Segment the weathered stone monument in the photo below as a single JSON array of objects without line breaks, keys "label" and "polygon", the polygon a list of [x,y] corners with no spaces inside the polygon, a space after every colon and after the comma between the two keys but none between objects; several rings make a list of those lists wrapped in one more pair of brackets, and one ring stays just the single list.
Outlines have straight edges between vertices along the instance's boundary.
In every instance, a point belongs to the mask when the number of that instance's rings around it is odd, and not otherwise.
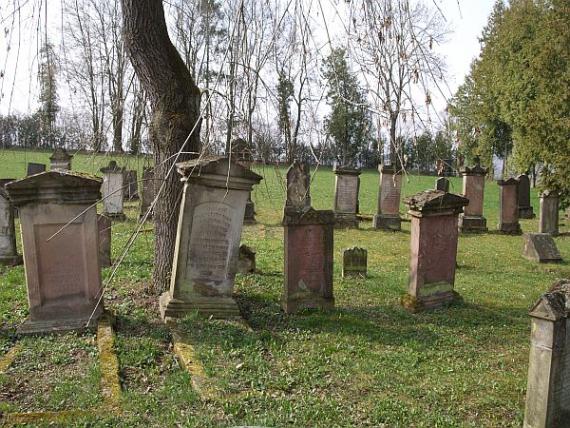
[{"label": "weathered stone monument", "polygon": [[17,330],[21,333],[32,333],[83,328],[90,319],[92,324],[102,311],[102,305],[98,304],[102,292],[98,256],[98,231],[96,214],[96,203],[100,196],[101,180],[93,176],[58,170],[39,174],[9,183],[6,187],[9,197],[19,209],[30,316]]},{"label": "weathered stone monument", "polygon": [[499,223],[498,228],[501,233],[510,234],[521,234],[522,232],[519,222],[518,195],[518,181],[512,177],[507,180],[502,180],[496,181],[500,189],[499,218]]},{"label": "weathered stone monument", "polygon": [[458,240],[458,216],[469,201],[461,196],[436,190],[427,190],[403,200],[409,207],[408,213],[412,216],[411,227],[411,245],[409,283],[408,293],[402,297],[402,303],[405,308],[413,312],[435,308],[448,304],[457,298],[457,294],[454,290],[454,286]]},{"label": "weathered stone monument", "polygon": [[112,265],[111,256],[112,222],[110,218],[104,215],[97,215],[98,234],[99,242],[99,261],[101,267],[109,267]]},{"label": "weathered stone monument", "polygon": [[[247,141],[242,138],[237,138],[232,141],[231,151],[232,155],[232,161],[237,163],[250,170],[254,159]],[[251,196],[251,191],[250,191],[246,205],[244,215],[244,224],[252,225],[256,223],[255,214],[255,206]]]},{"label": "weathered stone monument", "polygon": [[102,213],[113,220],[125,220],[126,217],[123,211],[123,195],[125,191],[124,184],[124,168],[120,168],[114,160],[112,160],[107,167],[101,168],[100,170],[103,174],[103,183],[101,189],[103,200],[104,212]]},{"label": "weathered stone monument", "polygon": [[179,218],[174,259],[170,289],[160,297],[160,311],[163,319],[171,317],[181,317],[193,311],[218,318],[230,318],[239,316],[239,309],[232,296],[235,276],[237,268],[239,246],[247,197],[253,185],[259,183],[262,177],[236,163],[230,162],[227,157],[210,157],[184,162],[177,164],[178,172],[183,176],[184,186]]},{"label": "weathered stone monument", "polygon": [[475,167],[464,167],[459,171],[463,177],[463,196],[469,200],[468,204],[464,209],[464,213],[459,216],[459,228],[461,232],[487,232],[487,223],[486,219],[483,215],[484,191],[485,183],[485,179],[488,169],[481,166],[479,157],[475,157]]},{"label": "weathered stone monument", "polygon": [[449,192],[449,189],[450,183],[448,179],[444,177],[439,177],[436,181],[435,189],[438,190],[445,192]]},{"label": "weathered stone monument", "polygon": [[0,179],[0,265],[4,265],[13,266],[21,264],[23,261],[22,256],[17,254],[17,252],[14,217],[14,208],[4,188],[5,184],[15,180],[13,179]]},{"label": "weathered stone monument", "polygon": [[[140,211],[140,217],[145,216],[151,205],[155,197],[155,192],[154,169],[150,167],[145,167],[147,168],[143,168],[142,181],[142,189]],[[152,210],[147,217],[147,219],[152,219],[153,214]]]},{"label": "weathered stone monument", "polygon": [[402,175],[396,172],[393,166],[389,165],[380,165],[378,169],[380,173],[380,184],[379,188],[377,212],[373,220],[373,227],[376,229],[382,229],[398,231],[401,230],[401,219],[399,213]]},{"label": "weathered stone monument", "polygon": [[27,165],[27,176],[33,175],[46,171],[46,164],[34,163],[29,162]]},{"label": "weathered stone monument", "polygon": [[340,228],[358,228],[359,222],[357,215],[359,211],[359,194],[360,180],[359,176],[361,173],[360,169],[348,167],[336,167],[332,170],[335,174],[335,202],[334,206],[335,222],[335,227]]},{"label": "weathered stone monument", "polygon": [[71,170],[71,163],[73,156],[69,154],[64,148],[56,148],[53,153],[50,157],[50,170]]},{"label": "weathered stone monument", "polygon": [[310,207],[310,174],[308,166],[295,161],[287,171],[287,196],[284,212],[283,222],[284,230],[284,292],[282,300],[283,310],[287,313],[293,313],[306,308],[316,308],[325,309],[334,307],[333,286],[333,236],[335,220],[334,212],[330,210],[317,211]]},{"label": "weathered stone monument", "polygon": [[366,277],[367,273],[367,250],[363,248],[353,247],[354,248],[344,249],[343,252],[343,256],[342,277]]},{"label": "weathered stone monument", "polygon": [[539,233],[547,233],[555,236],[559,234],[559,194],[556,192],[547,190],[541,193],[540,200]]},{"label": "weathered stone monument", "polygon": [[524,423],[523,428],[562,428],[570,426],[570,324],[569,320],[570,308],[570,280],[565,279],[558,282],[546,293],[541,296],[529,313],[531,320],[531,339]]},{"label": "weathered stone monument", "polygon": [[139,199],[138,189],[138,185],[137,170],[125,170],[124,175],[125,191],[123,195],[124,200],[135,200]]},{"label": "weathered stone monument", "polygon": [[237,272],[243,274],[255,273],[256,267],[256,252],[251,248],[245,245],[240,245],[239,250],[238,263]]},{"label": "weathered stone monument", "polygon": [[531,204],[530,199],[530,181],[528,175],[522,174],[516,178],[518,182],[518,199],[519,219],[531,219],[535,217]]},{"label": "weathered stone monument", "polygon": [[562,260],[561,256],[551,235],[546,233],[527,233],[523,235],[524,244],[523,249],[523,256],[529,260],[544,263],[560,262]]}]

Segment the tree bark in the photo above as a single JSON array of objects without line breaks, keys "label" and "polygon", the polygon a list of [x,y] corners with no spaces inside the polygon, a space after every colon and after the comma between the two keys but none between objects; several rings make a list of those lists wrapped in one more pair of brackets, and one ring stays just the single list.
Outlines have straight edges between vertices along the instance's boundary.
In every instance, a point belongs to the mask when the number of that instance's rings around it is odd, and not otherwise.
[{"label": "tree bark", "polygon": [[158,195],[154,211],[155,227],[155,257],[151,292],[159,293],[168,287],[172,266],[180,198],[182,186],[175,168],[171,170],[173,163],[189,159],[189,154],[177,155],[179,151],[199,153],[200,147],[200,92],[191,74],[168,36],[162,0],[121,0],[123,16],[123,35],[126,48],[134,69],[150,101],[152,112],[149,134],[154,153],[155,169],[155,178],[159,179],[156,190],[162,189]]}]

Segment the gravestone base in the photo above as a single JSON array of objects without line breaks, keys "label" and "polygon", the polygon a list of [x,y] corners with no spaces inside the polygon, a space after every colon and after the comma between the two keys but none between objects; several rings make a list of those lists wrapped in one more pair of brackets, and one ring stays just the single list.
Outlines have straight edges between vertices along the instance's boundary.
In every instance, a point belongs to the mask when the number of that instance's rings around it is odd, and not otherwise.
[{"label": "gravestone base", "polygon": [[522,230],[519,221],[512,223],[501,223],[498,225],[499,233],[505,234],[516,235],[520,235],[522,234]]},{"label": "gravestone base", "polygon": [[[457,291],[449,290],[448,291],[436,292],[430,295],[419,297],[415,297],[407,293],[401,297],[401,305],[407,310],[412,313],[416,313],[429,310],[446,307],[453,303],[463,300]],[[445,286],[449,286],[449,284],[444,284]]]},{"label": "gravestone base", "polygon": [[254,203],[253,201],[248,200],[245,206],[244,219],[243,223],[246,225],[252,225],[257,223],[255,218],[255,214]]},{"label": "gravestone base", "polygon": [[533,207],[532,206],[530,207],[519,207],[519,218],[522,219],[532,219],[536,217],[536,216],[533,211]]},{"label": "gravestone base", "polygon": [[103,312],[102,305],[99,305],[93,316],[89,319],[90,313],[86,316],[77,318],[68,318],[52,320],[36,320],[26,319],[17,329],[17,334],[24,335],[46,334],[53,333],[77,330],[86,330],[96,328],[99,319]]},{"label": "gravestone base", "polygon": [[175,299],[171,297],[170,292],[164,292],[159,299],[159,306],[161,317],[165,323],[168,318],[182,318],[193,312],[197,312],[200,316],[211,317],[217,319],[226,319],[241,318],[239,308],[236,302],[232,297],[222,296],[212,296],[208,297],[200,296],[195,296],[190,300],[185,300]]},{"label": "gravestone base", "polygon": [[290,314],[306,309],[312,309],[327,310],[335,308],[335,302],[334,298],[325,298],[309,291],[305,292],[299,292],[293,295],[290,295],[286,298],[282,298],[282,308],[285,313]]},{"label": "gravestone base", "polygon": [[355,228],[356,230],[359,226],[359,220],[356,214],[335,213],[335,223],[334,225],[335,229]]},{"label": "gravestone base", "polygon": [[488,231],[486,218],[482,216],[471,216],[459,215],[459,231],[463,233],[474,232],[486,232]]},{"label": "gravestone base", "polygon": [[126,221],[127,218],[125,214],[121,212],[122,213],[104,213],[102,214],[114,221]]},{"label": "gravestone base", "polygon": [[397,231],[401,231],[401,219],[399,215],[394,216],[392,215],[375,214],[373,221],[373,228],[378,229]]},{"label": "gravestone base", "polygon": [[12,256],[3,256],[5,257],[0,256],[0,265],[7,266],[17,266],[23,264],[23,256],[19,255],[16,255]]}]

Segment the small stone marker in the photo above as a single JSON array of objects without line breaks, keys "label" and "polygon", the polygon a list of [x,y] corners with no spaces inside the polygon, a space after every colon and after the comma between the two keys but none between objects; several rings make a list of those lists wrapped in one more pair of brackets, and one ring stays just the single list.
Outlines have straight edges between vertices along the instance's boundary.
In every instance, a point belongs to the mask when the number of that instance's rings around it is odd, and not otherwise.
[{"label": "small stone marker", "polygon": [[462,196],[435,190],[427,190],[403,200],[410,208],[408,212],[412,216],[411,227],[411,245],[409,287],[408,292],[402,299],[403,306],[412,312],[440,307],[449,303],[457,298],[457,294],[454,290],[454,286],[458,240],[458,216],[469,201]]},{"label": "small stone marker", "polygon": [[484,189],[485,183],[485,179],[488,169],[481,167],[479,156],[475,157],[475,167],[463,167],[460,172],[463,177],[463,196],[469,200],[469,204],[464,209],[464,213],[460,214],[459,219],[459,228],[461,232],[487,232],[487,223],[486,219],[483,215]]},{"label": "small stone marker", "polygon": [[529,260],[543,263],[556,262],[562,261],[561,256],[551,235],[546,233],[527,233],[523,235],[524,243],[523,256]]},{"label": "small stone marker", "polygon": [[50,170],[71,170],[71,163],[73,156],[69,154],[64,148],[56,148],[53,153],[50,157]]},{"label": "small stone marker", "polygon": [[99,261],[101,267],[109,267],[112,265],[111,256],[111,250],[112,222],[110,218],[104,215],[97,215],[98,234],[99,240]]},{"label": "small stone marker", "polygon": [[356,276],[366,277],[367,273],[367,250],[363,248],[355,247],[343,250],[343,264],[342,275],[343,277]]},{"label": "small stone marker", "polygon": [[445,192],[449,192],[449,189],[450,183],[448,179],[444,177],[440,177],[436,180],[436,184],[435,189],[438,190]]},{"label": "small stone marker", "polygon": [[138,188],[137,170],[130,170],[128,171],[124,171],[124,179],[125,191],[123,195],[124,200],[135,200],[139,199]]},{"label": "small stone marker", "polygon": [[39,174],[9,183],[6,187],[9,197],[19,209],[30,316],[18,329],[18,333],[33,333],[84,328],[91,317],[91,324],[95,323],[102,310],[102,305],[98,303],[102,291],[98,255],[98,231],[95,205],[100,196],[101,180],[93,176],[58,170]]},{"label": "small stone marker", "polygon": [[381,229],[397,231],[401,230],[401,219],[399,213],[402,175],[396,172],[393,166],[387,165],[380,165],[378,169],[380,173],[380,184],[379,188],[377,212],[373,220],[373,227],[376,229]]},{"label": "small stone marker", "polygon": [[245,245],[241,245],[239,248],[238,266],[237,271],[238,273],[243,274],[255,273],[256,267],[256,252],[249,247]]},{"label": "small stone marker", "polygon": [[[246,140],[242,138],[237,138],[232,141],[231,150],[232,155],[231,160],[250,170],[254,159],[252,153]],[[255,206],[251,196],[251,190],[246,203],[244,215],[244,224],[251,225],[256,224],[255,213]]]},{"label": "small stone marker", "polygon": [[518,185],[518,200],[519,218],[524,219],[531,219],[535,217],[530,201],[530,181],[528,175],[522,174],[517,177]]},{"label": "small stone marker", "polygon": [[209,157],[176,164],[178,171],[183,177],[184,184],[170,289],[160,297],[160,310],[162,318],[166,321],[170,317],[182,317],[194,311],[206,316],[212,316],[218,318],[232,318],[239,317],[239,309],[232,295],[237,267],[239,246],[247,197],[253,185],[259,183],[262,177],[236,163],[230,162],[227,157]]},{"label": "small stone marker", "polygon": [[498,226],[499,232],[506,234],[521,234],[522,232],[519,222],[518,195],[518,181],[512,177],[507,180],[502,180],[496,181],[500,188],[499,219],[499,224]]},{"label": "small stone marker", "polygon": [[569,320],[570,308],[570,280],[564,279],[554,284],[550,291],[541,296],[529,313],[531,320],[531,339],[525,412],[523,428],[541,428],[568,427],[570,419],[570,324]]},{"label": "small stone marker", "polygon": [[29,162],[27,165],[27,176],[29,176],[37,174],[46,171],[46,164],[34,163]]},{"label": "small stone marker", "polygon": [[548,190],[540,194],[540,208],[539,231],[541,233],[547,233],[556,236],[559,234],[559,196],[557,192],[549,191]]},{"label": "small stone marker", "polygon": [[[150,167],[145,167],[147,168],[143,168],[142,181],[142,191],[140,211],[140,217],[145,216],[151,205],[155,197],[155,190],[154,169]],[[154,213],[150,212],[146,219],[152,219]]]},{"label": "small stone marker", "polygon": [[0,265],[16,266],[17,265],[22,264],[23,260],[22,256],[17,254],[14,215],[14,208],[4,188],[5,184],[15,180],[13,179],[0,179]]},{"label": "small stone marker", "polygon": [[123,212],[123,195],[125,191],[124,186],[124,168],[120,168],[114,160],[112,160],[107,167],[101,168],[100,170],[103,174],[103,183],[101,189],[103,200],[104,212],[102,213],[113,220],[125,220],[126,216]]},{"label": "small stone marker", "polygon": [[335,174],[335,202],[334,206],[335,220],[335,227],[340,228],[358,228],[359,222],[357,215],[359,211],[359,202],[358,197],[360,184],[360,180],[359,176],[361,173],[360,169],[348,167],[336,167],[332,170]]}]

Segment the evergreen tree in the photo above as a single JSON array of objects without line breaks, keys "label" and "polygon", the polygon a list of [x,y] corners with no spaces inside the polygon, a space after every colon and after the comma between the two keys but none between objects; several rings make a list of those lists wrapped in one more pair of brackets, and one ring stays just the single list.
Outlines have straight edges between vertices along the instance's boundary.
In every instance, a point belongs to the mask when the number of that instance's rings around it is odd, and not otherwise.
[{"label": "evergreen tree", "polygon": [[40,106],[38,110],[38,114],[40,123],[40,138],[42,146],[54,148],[56,139],[56,127],[55,129],[56,116],[60,109],[58,102],[56,74],[57,72],[55,53],[51,44],[47,40],[40,52],[40,60],[38,76],[40,89],[39,100]]}]

